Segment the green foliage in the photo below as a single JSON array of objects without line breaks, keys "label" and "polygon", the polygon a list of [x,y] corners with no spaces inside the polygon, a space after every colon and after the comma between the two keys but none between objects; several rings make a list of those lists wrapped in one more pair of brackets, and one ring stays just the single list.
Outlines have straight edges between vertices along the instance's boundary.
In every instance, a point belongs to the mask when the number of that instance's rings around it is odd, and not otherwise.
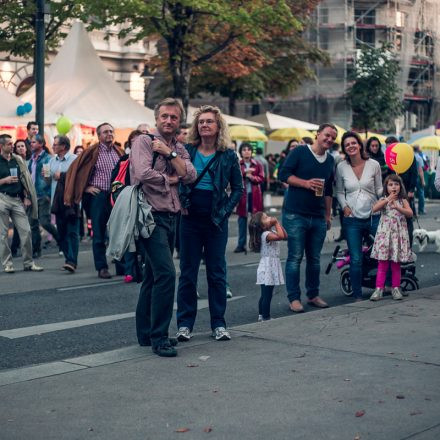
[{"label": "green foliage", "polygon": [[353,76],[354,83],[349,90],[347,96],[353,111],[353,126],[366,131],[370,130],[374,131],[382,129],[391,131],[396,117],[403,113],[403,104],[400,90],[397,84],[397,78],[400,71],[400,66],[392,51],[392,46],[384,44],[379,48],[366,47],[362,50],[356,64]]},{"label": "green foliage", "polygon": [[[2,19],[3,24],[0,30],[0,50],[11,53],[12,55],[21,56],[27,59],[34,56],[35,45],[36,41],[35,24],[36,2],[31,0],[1,0]],[[49,20],[46,25],[46,49],[51,50],[57,48],[61,40],[65,38],[66,34],[62,29],[62,25],[66,23],[69,19],[81,16],[81,5],[76,1],[51,1],[45,0],[50,9],[50,13]]]}]

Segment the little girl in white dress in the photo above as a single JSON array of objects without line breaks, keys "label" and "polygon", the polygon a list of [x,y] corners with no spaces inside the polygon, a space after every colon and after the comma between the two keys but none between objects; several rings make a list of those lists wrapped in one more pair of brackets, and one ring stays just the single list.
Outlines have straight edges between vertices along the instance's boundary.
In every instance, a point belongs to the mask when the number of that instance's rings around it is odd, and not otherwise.
[{"label": "little girl in white dress", "polygon": [[280,258],[280,245],[279,241],[287,239],[287,234],[276,218],[267,216],[264,212],[257,212],[252,217],[249,224],[249,236],[250,234],[249,246],[250,250],[262,253],[257,271],[257,282],[261,287],[261,295],[259,301],[259,312],[258,321],[265,321],[270,319],[270,306],[273,294],[274,286],[284,284],[284,280]]}]

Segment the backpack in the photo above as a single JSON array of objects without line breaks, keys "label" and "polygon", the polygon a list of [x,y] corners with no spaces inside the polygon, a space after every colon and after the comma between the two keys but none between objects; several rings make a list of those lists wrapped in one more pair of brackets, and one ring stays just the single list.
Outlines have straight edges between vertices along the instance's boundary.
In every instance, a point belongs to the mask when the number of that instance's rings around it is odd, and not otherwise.
[{"label": "backpack", "polygon": [[[129,167],[130,165],[129,154],[124,154],[126,155],[121,156],[114,168],[111,175],[111,189],[110,198],[111,206],[113,207],[115,203],[117,198],[122,191],[125,187],[131,185],[130,178]],[[158,153],[154,151],[153,155],[152,168],[154,168],[157,159]],[[151,134],[146,134],[154,141],[155,136]]]}]

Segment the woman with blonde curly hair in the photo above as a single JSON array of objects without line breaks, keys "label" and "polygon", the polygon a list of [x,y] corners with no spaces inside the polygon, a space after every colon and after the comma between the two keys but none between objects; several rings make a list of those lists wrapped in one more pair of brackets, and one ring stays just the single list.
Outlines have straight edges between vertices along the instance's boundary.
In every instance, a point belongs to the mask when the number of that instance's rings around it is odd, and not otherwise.
[{"label": "woman with blonde curly hair", "polygon": [[[226,308],[226,263],[225,256],[228,233],[228,218],[239,201],[243,190],[241,173],[237,157],[234,151],[228,148],[230,141],[227,124],[222,116],[219,108],[209,105],[203,105],[194,114],[194,119],[188,134],[186,147],[198,175],[196,181],[188,187],[182,188],[182,203],[187,212],[181,216],[180,233],[180,274],[177,298],[177,339],[182,342],[187,341],[191,338],[197,311],[197,279],[203,250],[205,256],[212,335],[217,340],[230,340],[224,317]],[[230,186],[230,195],[226,190]]]}]

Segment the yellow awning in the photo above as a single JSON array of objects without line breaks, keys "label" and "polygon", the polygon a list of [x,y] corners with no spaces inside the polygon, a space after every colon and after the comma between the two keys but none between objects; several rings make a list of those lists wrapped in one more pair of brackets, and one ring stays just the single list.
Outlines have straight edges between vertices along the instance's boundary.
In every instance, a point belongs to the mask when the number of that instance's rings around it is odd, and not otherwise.
[{"label": "yellow awning", "polygon": [[266,142],[268,139],[266,135],[263,132],[252,126],[237,125],[235,126],[229,126],[229,132],[232,140],[249,141],[261,141]]},{"label": "yellow awning", "polygon": [[300,142],[303,137],[311,137],[313,140],[314,136],[311,131],[301,128],[282,128],[274,131],[269,135],[269,140],[280,141],[288,141],[291,139],[296,139]]}]

